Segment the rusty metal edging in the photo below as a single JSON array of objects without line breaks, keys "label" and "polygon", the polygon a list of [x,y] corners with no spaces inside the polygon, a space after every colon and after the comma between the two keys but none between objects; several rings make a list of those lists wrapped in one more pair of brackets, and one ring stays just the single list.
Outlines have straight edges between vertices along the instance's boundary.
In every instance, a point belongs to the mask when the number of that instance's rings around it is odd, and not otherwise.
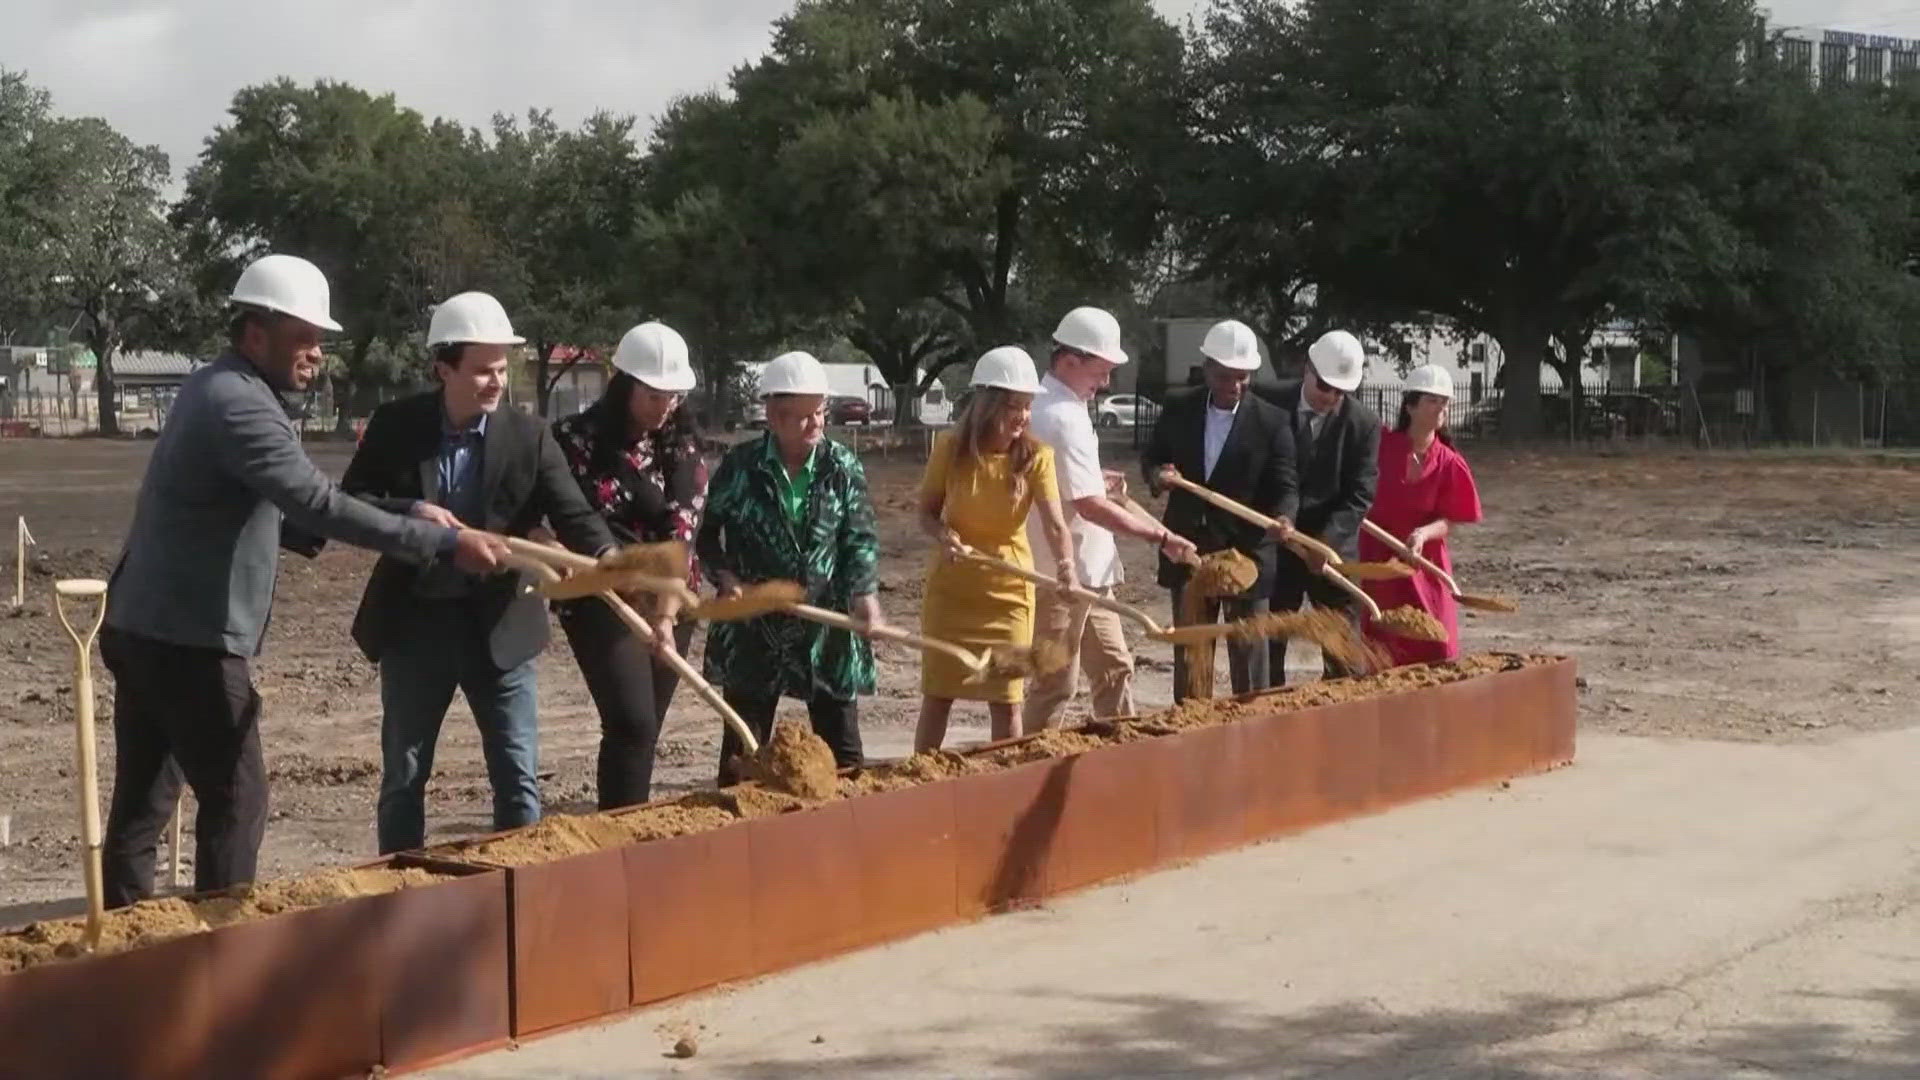
[{"label": "rusty metal edging", "polygon": [[[404,1064],[485,1047],[506,1037],[505,920],[507,905],[503,876],[472,867],[401,858],[373,862],[354,869],[402,868],[413,865],[451,875],[454,880],[236,923],[116,954],[45,964],[0,978],[0,1078],[194,1077],[227,1076],[307,1078],[363,1074],[390,1059]],[[84,1039],[73,1028],[81,1016],[88,1024]]]},{"label": "rusty metal edging", "polygon": [[[0,978],[0,1079],[101,1075],[327,1077],[380,1067],[405,1072],[740,978],[759,975],[1401,802],[1567,763],[1575,753],[1575,664],[1560,660],[1401,693],[1256,716],[833,803],[678,838],[635,843],[521,868],[417,852],[372,865],[435,869],[460,879],[231,926],[112,956],[46,965]],[[51,1040],[81,1014],[106,1020],[83,1044]]]}]

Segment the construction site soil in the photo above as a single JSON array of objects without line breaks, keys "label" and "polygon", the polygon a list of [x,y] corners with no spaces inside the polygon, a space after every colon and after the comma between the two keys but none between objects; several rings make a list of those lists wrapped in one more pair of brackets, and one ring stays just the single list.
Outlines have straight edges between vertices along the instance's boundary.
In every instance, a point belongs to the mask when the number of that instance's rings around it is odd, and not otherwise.
[{"label": "construction site soil", "polygon": [[[1487,521],[1456,530],[1450,542],[1461,589],[1514,600],[1517,614],[1462,613],[1464,650],[1566,654],[1580,661],[1583,729],[1688,738],[1802,742],[1915,723],[1920,665],[1920,468],[1897,458],[1734,453],[1519,451],[1468,442],[1462,445],[1480,486]],[[11,614],[11,551],[0,563],[0,926],[71,915],[80,909],[72,711],[72,650],[51,611],[51,582],[62,576],[107,576],[124,533],[151,441],[51,440],[0,441],[0,522],[24,515],[41,546],[31,550],[26,607]],[[270,880],[375,858],[374,807],[379,781],[379,679],[347,632],[374,556],[336,543],[311,560],[285,555],[265,653],[253,664],[272,799],[260,872]],[[543,799],[551,815],[592,810],[598,721],[562,634],[538,661]],[[901,451],[864,457],[881,527],[881,605],[900,626],[916,626],[926,555],[912,520],[922,460]],[[470,712],[457,699],[442,732],[428,807],[429,841],[439,846],[492,832],[489,787]],[[707,705],[683,686],[667,718],[656,761],[654,795],[666,801],[713,785],[721,726]],[[904,757],[920,702],[915,651],[880,644],[877,691],[860,702],[870,758]],[[1170,705],[1172,648],[1128,627],[1136,658],[1134,698],[1144,712]],[[1156,553],[1145,544],[1122,543],[1126,576],[1117,596],[1170,623],[1166,592],[1154,585]],[[95,658],[102,801],[111,796],[113,680]],[[984,741],[985,711],[962,703],[947,745]],[[1319,667],[1316,648],[1292,641],[1289,681],[1311,680]],[[314,459],[337,477],[352,447],[316,442]],[[1102,451],[1109,467],[1135,470],[1138,453],[1122,439]],[[782,716],[804,716],[800,702],[782,702]],[[1084,694],[1064,720],[1086,718]],[[731,818],[724,806],[682,807]],[[948,768],[937,759],[914,762],[914,769]]]}]

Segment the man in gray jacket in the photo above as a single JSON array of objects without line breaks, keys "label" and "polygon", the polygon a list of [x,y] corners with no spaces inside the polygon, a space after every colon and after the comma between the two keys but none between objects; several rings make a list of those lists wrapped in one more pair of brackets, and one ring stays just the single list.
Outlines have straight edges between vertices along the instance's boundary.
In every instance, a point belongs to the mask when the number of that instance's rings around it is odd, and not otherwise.
[{"label": "man in gray jacket", "polygon": [[100,647],[116,683],[116,774],[102,857],[107,903],[118,908],[151,895],[157,840],[172,811],[181,774],[197,796],[195,891],[215,890],[253,880],[266,819],[267,789],[258,731],[260,698],[251,683],[249,659],[260,654],[274,595],[283,517],[299,530],[425,564],[444,559],[473,574],[499,569],[498,543],[481,533],[385,512],[346,496],[309,460],[277,395],[306,388],[321,363],[321,334],[341,329],[329,316],[329,286],[318,268],[295,256],[269,255],[248,266],[235,286],[229,351],[185,382],[149,460],[127,539],[113,575]]}]

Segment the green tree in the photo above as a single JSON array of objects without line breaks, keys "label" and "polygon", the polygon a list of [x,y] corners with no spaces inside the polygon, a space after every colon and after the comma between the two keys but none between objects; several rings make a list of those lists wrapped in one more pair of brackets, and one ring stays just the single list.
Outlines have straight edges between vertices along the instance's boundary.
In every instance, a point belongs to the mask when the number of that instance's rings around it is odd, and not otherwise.
[{"label": "green tree", "polygon": [[1266,273],[1276,293],[1296,279],[1310,284],[1317,303],[1417,318],[1429,313],[1496,338],[1506,358],[1502,429],[1521,436],[1540,430],[1540,361],[1556,367],[1574,392],[1586,331],[1611,317],[1657,307],[1739,251],[1737,237],[1711,199],[1718,178],[1700,151],[1739,95],[1745,49],[1759,23],[1749,0],[1307,0],[1294,9],[1274,0],[1229,0],[1209,16],[1203,94],[1210,138],[1224,144],[1225,182],[1246,184],[1229,205],[1260,236],[1290,238]]},{"label": "green tree", "polygon": [[[1713,138],[1713,158],[1722,163],[1728,211],[1743,246],[1727,270],[1700,279],[1667,314],[1667,321],[1701,334],[1711,348],[1754,361],[1766,386],[1783,387],[1795,366],[1817,367],[1867,378],[1894,376],[1907,364],[1907,344],[1920,315],[1920,286],[1908,268],[1916,201],[1913,181],[1920,176],[1920,102],[1912,88],[1892,90],[1876,86],[1813,88],[1804,75],[1776,62],[1771,50],[1762,50],[1740,108]],[[1788,393],[1767,394],[1777,425],[1784,422]]]},{"label": "green tree", "polygon": [[554,357],[560,346],[601,347],[621,335],[640,301],[636,267],[635,229],[642,203],[643,159],[633,136],[634,118],[599,112],[587,118],[577,130],[560,130],[545,111],[532,111],[524,120],[496,116],[485,191],[480,200],[497,226],[499,254],[506,270],[500,296],[536,356],[538,407],[545,413],[554,385],[582,356],[578,349],[556,364]]},{"label": "green tree", "polygon": [[856,338],[896,384],[922,364],[928,378],[983,346],[1015,341],[1054,315],[1026,310],[1022,282],[1042,272],[1067,272],[1087,290],[1080,302],[1126,296],[1162,232],[1164,155],[1176,150],[1181,37],[1142,0],[1020,0],[953,4],[934,0],[805,0],[777,24],[770,53],[732,74],[729,97],[707,95],[677,103],[654,137],[648,180],[648,206],[661,219],[688,205],[726,212],[761,264],[741,271],[736,290],[764,299],[761,328],[825,318]]},{"label": "green tree", "polygon": [[154,342],[177,330],[182,286],[176,236],[166,221],[162,193],[170,172],[166,155],[156,147],[136,145],[97,117],[51,121],[39,136],[59,176],[47,227],[48,302],[75,322],[75,333],[96,355],[96,388],[101,433],[118,434],[114,361],[124,347]]},{"label": "green tree", "polygon": [[344,83],[322,81],[304,87],[285,79],[239,90],[229,108],[229,121],[216,129],[187,177],[186,192],[173,217],[188,236],[209,295],[230,286],[240,264],[268,250],[301,255],[322,268],[329,278],[336,320],[346,328],[343,372],[334,381],[338,428],[347,429],[355,391],[369,389],[391,377],[367,366],[369,352],[376,339],[413,340],[434,300],[428,275],[420,273],[421,243],[449,199],[448,150],[457,134],[443,127],[431,130],[419,113],[399,106],[391,95],[376,96]]}]

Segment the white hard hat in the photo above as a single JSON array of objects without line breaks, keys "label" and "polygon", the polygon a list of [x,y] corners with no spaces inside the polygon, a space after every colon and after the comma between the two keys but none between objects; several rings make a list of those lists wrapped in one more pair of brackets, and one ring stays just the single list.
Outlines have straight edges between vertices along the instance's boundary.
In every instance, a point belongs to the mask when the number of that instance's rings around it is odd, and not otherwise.
[{"label": "white hard hat", "polygon": [[767,364],[760,374],[758,396],[762,398],[784,394],[807,395],[828,395],[830,389],[824,368],[815,357],[803,351],[793,351],[779,355]]},{"label": "white hard hat", "polygon": [[484,292],[469,291],[451,297],[436,307],[431,317],[427,343],[430,348],[445,344],[465,343],[503,345],[522,345],[526,339],[515,334],[504,308],[496,298]]},{"label": "white hard hat", "polygon": [[618,344],[612,361],[615,368],[655,390],[670,393],[683,393],[693,388],[696,381],[685,339],[677,332],[658,321],[650,321],[630,328]]},{"label": "white hard hat", "polygon": [[1428,364],[1413,370],[1405,380],[1404,389],[1407,393],[1422,393],[1435,395],[1450,399],[1454,396],[1454,385],[1451,375],[1444,369],[1436,365]]},{"label": "white hard hat", "polygon": [[1203,355],[1227,368],[1243,371],[1257,371],[1262,363],[1257,339],[1252,329],[1240,321],[1229,319],[1216,323],[1206,334],[1200,349]]},{"label": "white hard hat", "polygon": [[977,387],[994,387],[1022,393],[1037,394],[1041,389],[1034,362],[1026,351],[1016,346],[1000,346],[990,350],[980,357],[973,369],[970,385]]},{"label": "white hard hat", "polygon": [[324,330],[338,332],[343,328],[330,317],[330,289],[324,274],[312,263],[299,257],[282,254],[270,254],[251,263],[241,274],[230,296],[230,301],[284,314]]},{"label": "white hard hat", "polygon": [[1333,330],[1324,334],[1309,348],[1308,357],[1320,381],[1330,387],[1343,391],[1353,391],[1361,381],[1365,363],[1364,348],[1353,334],[1343,330]]},{"label": "white hard hat", "polygon": [[1070,310],[1062,319],[1054,332],[1053,339],[1056,343],[1106,360],[1117,365],[1125,365],[1129,358],[1121,346],[1121,331],[1118,322],[1112,314],[1100,308],[1085,306]]}]

